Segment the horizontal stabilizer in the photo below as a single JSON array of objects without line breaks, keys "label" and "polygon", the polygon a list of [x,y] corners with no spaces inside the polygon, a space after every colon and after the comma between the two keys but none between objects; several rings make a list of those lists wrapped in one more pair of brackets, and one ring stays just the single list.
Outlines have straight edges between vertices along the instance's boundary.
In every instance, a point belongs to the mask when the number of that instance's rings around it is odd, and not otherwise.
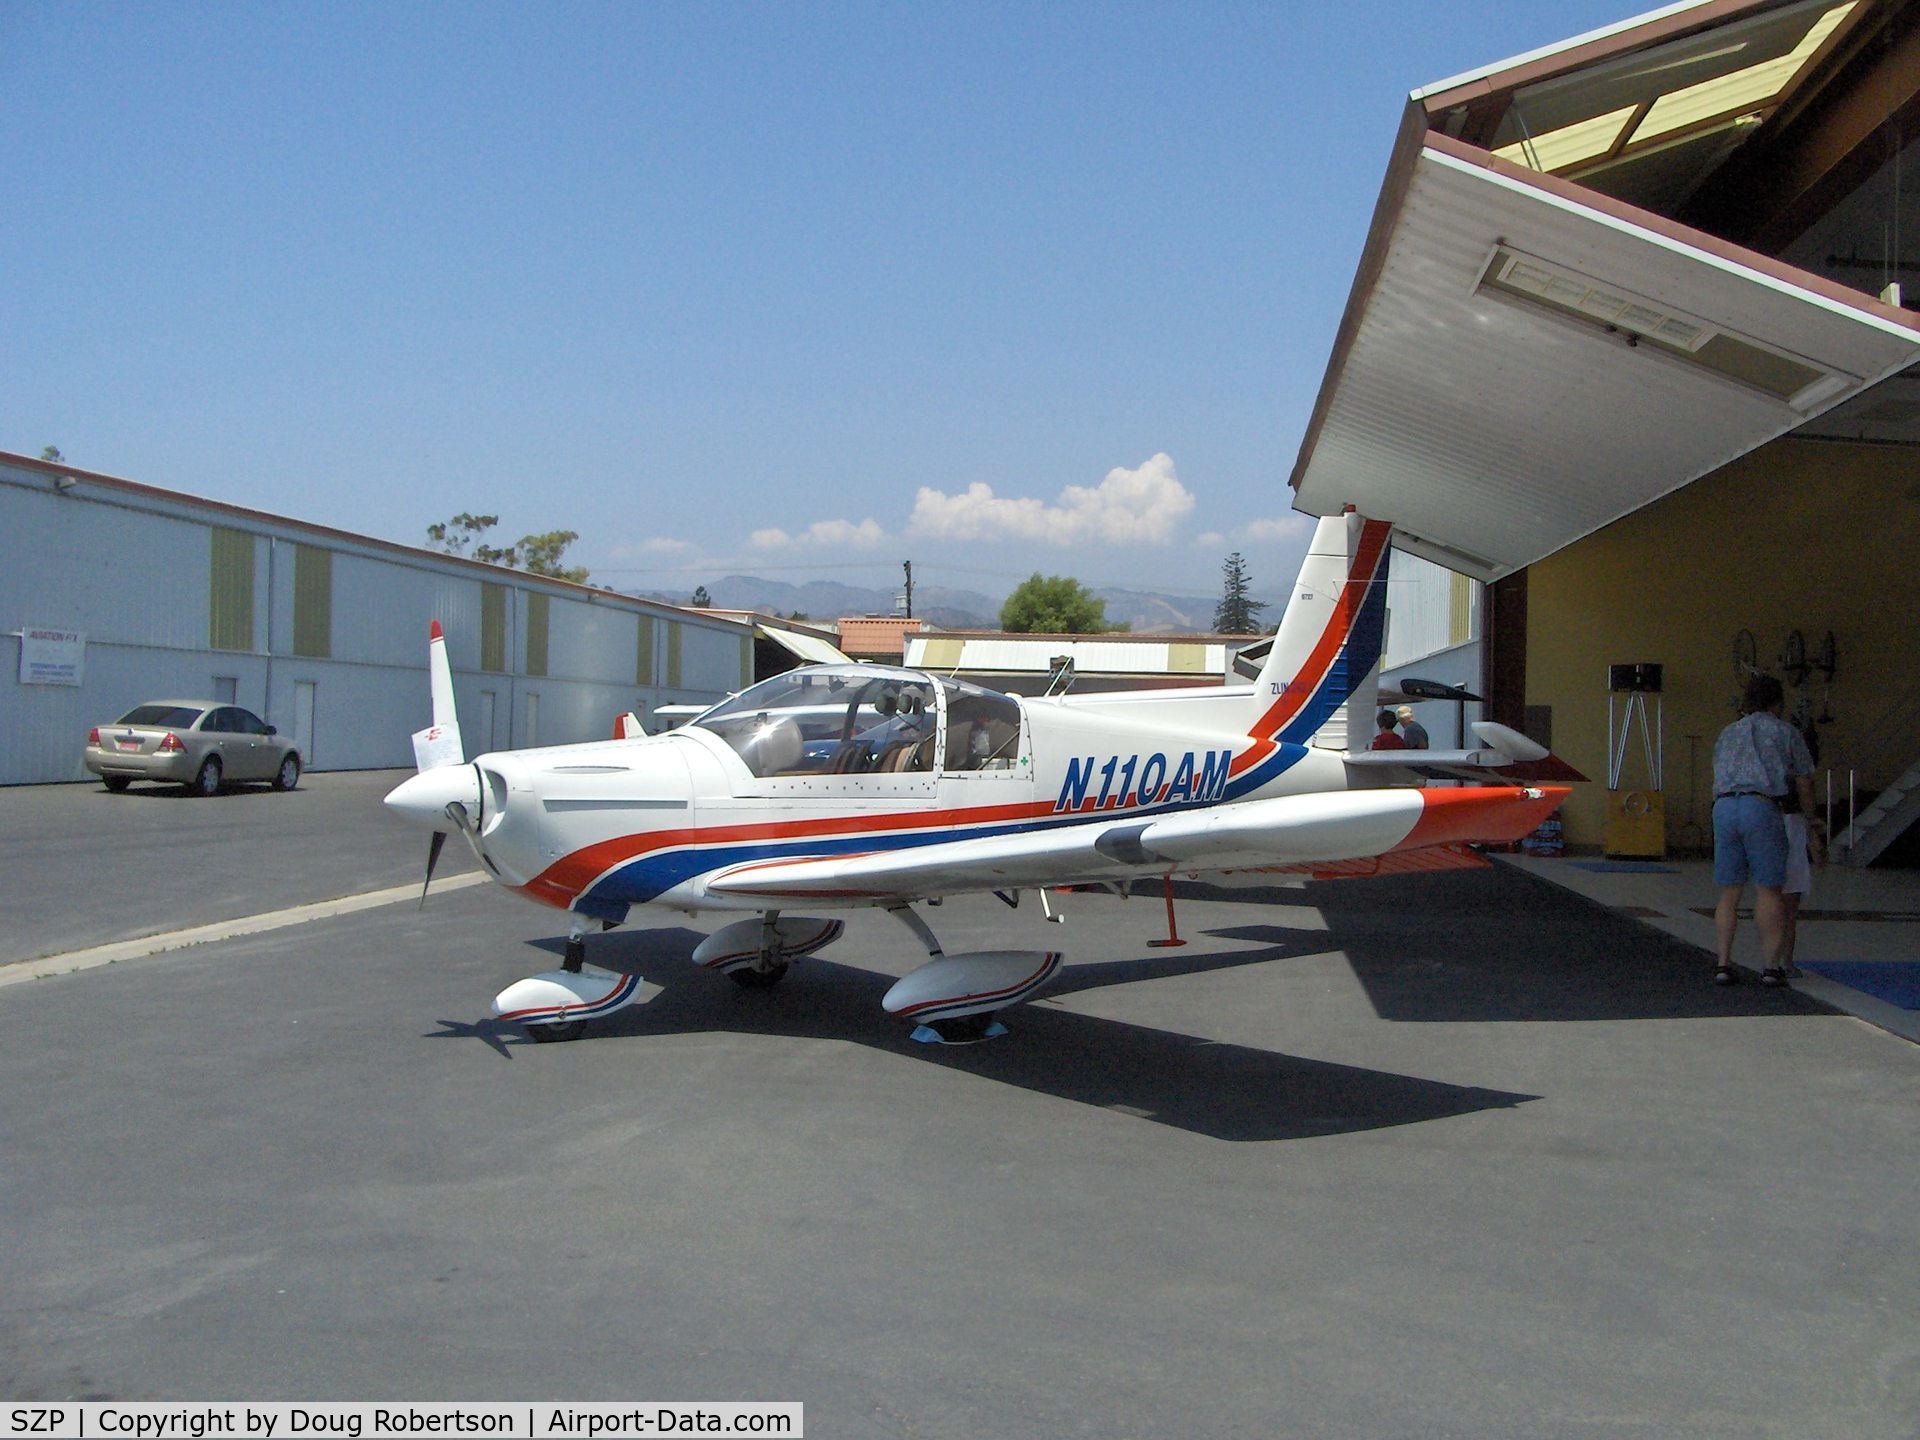
[{"label": "horizontal stabilizer", "polygon": [[1483,744],[1480,749],[1426,750],[1394,749],[1359,751],[1345,756],[1348,766],[1363,770],[1386,770],[1431,778],[1456,778],[1477,782],[1565,784],[1585,781],[1589,778],[1541,745],[1512,728],[1490,721],[1475,721],[1471,727]]},{"label": "horizontal stabilizer", "polygon": [[1435,779],[1459,779],[1481,784],[1563,784],[1583,782],[1590,778],[1551,752],[1536,760],[1518,760],[1494,750],[1398,750],[1361,751],[1344,757],[1347,765],[1356,769],[1388,771],[1399,777],[1410,775]]},{"label": "horizontal stabilizer", "polygon": [[1473,721],[1471,728],[1484,745],[1517,761],[1524,762],[1544,759],[1550,753],[1546,747],[1510,727],[1488,720]]}]

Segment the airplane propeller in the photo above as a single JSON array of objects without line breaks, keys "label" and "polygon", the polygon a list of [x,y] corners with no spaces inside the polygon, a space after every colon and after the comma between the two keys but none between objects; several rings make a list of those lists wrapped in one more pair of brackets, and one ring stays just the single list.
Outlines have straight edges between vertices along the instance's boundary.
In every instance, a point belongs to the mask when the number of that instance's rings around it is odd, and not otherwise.
[{"label": "airplane propeller", "polygon": [[[466,758],[458,721],[451,670],[442,628],[436,619],[430,626],[429,671],[433,723],[412,737],[418,774],[388,797],[389,807],[415,813],[437,811],[466,837],[470,844],[475,844],[474,824],[462,799],[447,799],[448,776],[438,775],[430,782],[428,776],[455,766],[464,766]],[[420,904],[424,904],[448,831],[435,827],[430,839]],[[478,782],[474,776],[475,796],[479,797]],[[458,781],[451,787],[465,790]]]},{"label": "airplane propeller", "polygon": [[446,831],[433,831],[430,837],[429,847],[421,896],[418,908],[423,909],[425,901],[438,860],[446,839]]}]

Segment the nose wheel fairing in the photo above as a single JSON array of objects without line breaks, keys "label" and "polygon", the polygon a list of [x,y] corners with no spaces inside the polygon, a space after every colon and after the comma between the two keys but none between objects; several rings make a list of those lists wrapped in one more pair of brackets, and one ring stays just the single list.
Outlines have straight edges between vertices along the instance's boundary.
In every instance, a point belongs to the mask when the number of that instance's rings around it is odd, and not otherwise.
[{"label": "nose wheel fairing", "polygon": [[519,980],[495,996],[492,1006],[494,1016],[529,1027],[572,1026],[612,1014],[635,1002],[641,982],[640,975],[609,971],[601,967],[583,964],[578,970],[553,970]]}]

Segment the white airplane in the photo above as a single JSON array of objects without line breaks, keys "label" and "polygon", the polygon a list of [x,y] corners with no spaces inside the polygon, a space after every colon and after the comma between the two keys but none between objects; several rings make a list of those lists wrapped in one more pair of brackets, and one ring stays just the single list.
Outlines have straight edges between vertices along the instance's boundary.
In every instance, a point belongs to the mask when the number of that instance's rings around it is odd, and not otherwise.
[{"label": "white airplane", "polygon": [[883,909],[903,921],[930,957],[886,992],[883,1008],[917,1025],[916,1038],[958,1042],[1005,1032],[996,1014],[1038,994],[1061,966],[1060,953],[1010,950],[947,955],[914,905],[961,893],[995,892],[1012,905],[1022,890],[1094,885],[1122,892],[1137,877],[1165,877],[1179,877],[1235,872],[1331,875],[1483,864],[1469,843],[1514,841],[1535,829],[1570,793],[1563,787],[1508,783],[1422,788],[1421,775],[1508,782],[1581,777],[1524,736],[1490,721],[1474,724],[1481,749],[1419,752],[1354,749],[1371,739],[1385,624],[1390,525],[1350,513],[1321,521],[1256,684],[1023,699],[926,672],[858,664],[813,666],[763,680],[668,733],[645,737],[623,721],[611,741],[463,756],[444,640],[436,620],[430,642],[433,724],[413,737],[420,771],[385,797],[391,810],[433,831],[427,882],[447,834],[461,833],[493,880],[570,916],[564,967],[518,981],[495,998],[493,1010],[541,1040],[576,1039],[587,1022],[633,1003],[641,978],[585,964],[585,936],[626,921],[635,907],[746,914],[700,942],[692,958],[751,989],[774,986],[793,962],[838,938],[843,920],[788,914],[792,908]]}]

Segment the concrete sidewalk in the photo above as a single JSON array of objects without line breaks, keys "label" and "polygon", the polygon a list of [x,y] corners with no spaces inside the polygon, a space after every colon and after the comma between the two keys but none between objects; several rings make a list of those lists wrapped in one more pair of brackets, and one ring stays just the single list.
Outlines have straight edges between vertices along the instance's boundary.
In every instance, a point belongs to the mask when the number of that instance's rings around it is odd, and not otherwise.
[{"label": "concrete sidewalk", "polygon": [[[1806,968],[1809,962],[1860,962],[1895,965],[1920,961],[1920,872],[1827,865],[1815,870],[1812,892],[1802,906],[1795,959],[1803,973],[1792,984],[1810,996],[1910,1040],[1920,1043],[1920,1011],[1907,1009]],[[1495,860],[1566,889],[1617,914],[1638,921],[1703,950],[1701,981],[1708,984],[1716,942],[1713,911],[1718,895],[1709,860],[1608,861],[1598,857],[1500,855]],[[1750,892],[1735,947],[1735,963],[1756,972],[1761,968],[1757,933],[1751,919]]]}]

